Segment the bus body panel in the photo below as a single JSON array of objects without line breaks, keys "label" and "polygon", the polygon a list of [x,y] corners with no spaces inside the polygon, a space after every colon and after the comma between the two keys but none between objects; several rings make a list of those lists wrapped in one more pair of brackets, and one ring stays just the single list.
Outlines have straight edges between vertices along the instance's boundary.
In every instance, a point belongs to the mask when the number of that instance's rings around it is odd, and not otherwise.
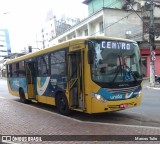
[{"label": "bus body panel", "polygon": [[19,89],[22,88],[23,89],[25,94],[27,95],[27,91],[26,78],[9,78],[7,83],[8,83],[9,92],[13,95],[19,96]]},{"label": "bus body panel", "polygon": [[36,94],[37,95],[41,96],[42,95],[52,96],[55,97],[55,93],[58,91],[64,91],[66,90],[67,82],[67,78],[64,74],[63,76],[59,76],[43,77],[38,77],[36,78],[36,82],[35,86]]},{"label": "bus body panel", "polygon": [[[68,80],[69,74],[69,54],[77,54],[78,51],[80,55],[81,53],[83,53],[83,58],[84,64],[82,64],[83,68],[81,70],[83,74],[82,82],[84,88],[83,93],[84,97],[83,102],[84,108],[83,110],[83,105],[81,108],[83,112],[88,113],[95,113],[115,111],[122,110],[128,108],[129,108],[140,105],[142,97],[141,90],[141,85],[137,84],[135,87],[137,86],[137,92],[141,92],[140,93],[137,97],[132,97],[134,92],[135,91],[133,91],[129,93],[122,94],[120,93],[116,93],[116,96],[107,89],[107,87],[99,85],[93,80],[92,75],[91,64],[88,63],[88,55],[89,47],[87,42],[91,39],[100,40],[98,39],[113,40],[123,40],[121,39],[110,38],[98,37],[87,37],[89,38],[84,38],[80,39],[72,40],[68,42],[57,45],[50,48],[41,50],[38,52],[32,53],[10,61],[11,62],[7,62],[7,65],[21,61],[29,60],[31,57],[31,59],[45,54],[64,49],[67,47],[69,51],[65,50],[67,51],[67,58],[66,62],[67,64],[66,68],[67,72],[66,74],[53,75],[41,76],[38,75],[34,77],[34,92],[36,101],[39,102],[52,105],[56,105],[56,99],[55,101],[56,94],[60,92],[64,93],[68,101],[70,110],[71,109],[76,110],[76,108],[72,107],[71,103],[72,99],[70,95],[69,82],[69,78]],[[9,76],[8,81],[8,86],[9,92],[13,95],[19,96],[19,89],[21,88],[24,90],[26,99],[29,99],[29,96],[31,96],[33,92],[29,92],[27,87],[29,86],[29,84],[27,85],[27,81],[25,77],[23,78],[10,78]],[[98,94],[96,95],[100,96],[103,96],[106,100],[107,101],[103,102],[97,99],[92,95]],[[114,100],[110,97],[118,97],[119,95],[123,97],[120,99],[114,99]],[[131,97],[127,99],[124,98],[129,95],[131,96]],[[127,42],[133,42],[135,41],[131,41],[127,40]],[[81,85],[79,83],[80,81],[79,80],[77,85]],[[105,43],[103,43],[103,46],[105,46]],[[119,89],[118,87],[119,91],[121,91],[120,87]],[[121,61],[120,59],[119,57],[119,61]]]},{"label": "bus body panel", "polygon": [[47,96],[43,95],[45,96],[36,96],[36,100],[41,103],[52,105],[55,105],[55,99],[56,98]]},{"label": "bus body panel", "polygon": [[17,91],[13,91],[11,88],[11,86],[8,80],[7,82],[9,93],[13,95],[14,96],[19,96],[19,92]]},{"label": "bus body panel", "polygon": [[47,97],[46,100],[46,104],[52,105],[56,105],[55,100],[55,98],[53,97]]},{"label": "bus body panel", "polygon": [[[142,98],[142,96],[141,94],[138,98],[134,98],[125,100],[111,101],[109,101],[105,103],[103,103],[99,101],[94,98],[91,98],[91,102],[92,108],[91,113],[95,113],[108,112],[122,110],[129,108],[136,107],[134,106],[139,106],[141,102]],[[122,108],[120,106],[122,105],[126,105],[126,107]]]},{"label": "bus body panel", "polygon": [[[109,97],[113,95],[113,94],[108,92],[105,89],[107,88],[101,88],[101,87],[96,84],[90,79],[89,80],[89,75],[86,83],[88,90],[84,91],[87,93],[86,100],[86,113],[98,113],[105,112],[116,111],[125,109],[130,108],[137,106],[139,106],[141,102],[142,96],[141,90],[142,91],[141,85],[136,87],[138,88],[137,89],[135,88],[136,91],[138,89],[140,91],[139,95],[136,96],[138,97],[131,97],[134,95],[131,95],[130,99],[125,99],[125,95],[126,96],[129,94],[127,93],[124,95],[123,96],[124,99],[123,100],[119,99],[115,100],[109,100],[106,102],[102,102],[98,100],[92,96],[92,93],[102,94],[101,91],[103,90],[104,94],[103,96]],[[119,106],[123,104],[127,104],[127,106],[126,108],[122,108]],[[120,95],[122,93],[117,93],[117,95]]]}]

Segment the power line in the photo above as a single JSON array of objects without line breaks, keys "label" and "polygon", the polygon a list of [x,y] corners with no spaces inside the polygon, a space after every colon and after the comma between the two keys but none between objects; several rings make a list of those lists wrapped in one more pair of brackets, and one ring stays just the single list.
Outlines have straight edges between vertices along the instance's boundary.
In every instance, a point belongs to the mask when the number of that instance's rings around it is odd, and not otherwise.
[{"label": "power line", "polygon": [[[114,23],[112,23],[112,24],[108,26],[103,28],[103,30],[104,30],[112,26],[120,21],[121,21],[130,15],[134,13],[133,12],[135,13],[136,13],[138,17],[142,20],[145,26],[149,28],[149,27],[144,21],[142,17],[136,12],[131,4],[129,4],[131,7],[133,11],[132,13],[131,13],[128,15],[119,20]],[[101,31],[98,31],[94,33],[90,36],[92,36],[100,32]],[[117,3],[117,1],[115,1],[113,3],[108,6],[110,6],[116,3],[115,2]],[[127,2],[127,1],[126,0],[126,2]]]},{"label": "power line", "polygon": [[[150,27],[146,24],[145,23],[143,19],[136,11],[136,9],[135,11],[133,7],[129,2],[129,5],[132,9],[143,22],[147,27]],[[126,0],[124,1],[128,2]]]},{"label": "power line", "polygon": [[[125,33],[126,31],[132,31],[134,33],[138,31],[139,32],[139,31],[142,31],[142,28],[137,28],[137,29],[134,29],[135,28],[135,26],[131,27],[129,29],[125,29]],[[122,30],[115,33],[112,33],[113,34],[116,35],[116,34],[123,33],[124,32],[124,30]],[[123,35],[119,35],[119,36],[123,36]],[[132,29],[132,30],[131,29]],[[134,29],[134,30],[133,29]]]},{"label": "power line", "polygon": [[[121,21],[134,13],[133,11],[132,13],[131,13],[124,17],[113,23],[112,24],[105,27],[102,29],[104,30],[108,28]],[[90,36],[92,36],[100,32],[101,31],[98,31],[94,33]]]}]

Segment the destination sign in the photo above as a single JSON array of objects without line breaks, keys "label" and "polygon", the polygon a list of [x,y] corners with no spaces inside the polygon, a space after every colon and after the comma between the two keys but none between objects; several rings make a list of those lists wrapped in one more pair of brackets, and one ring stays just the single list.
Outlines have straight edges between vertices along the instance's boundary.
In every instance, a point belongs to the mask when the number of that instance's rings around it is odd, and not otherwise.
[{"label": "destination sign", "polygon": [[105,48],[109,49],[113,49],[118,50],[118,49],[125,50],[130,50],[131,48],[131,44],[129,43],[124,42],[110,41],[101,41],[101,43],[100,44],[102,49],[107,49]]}]

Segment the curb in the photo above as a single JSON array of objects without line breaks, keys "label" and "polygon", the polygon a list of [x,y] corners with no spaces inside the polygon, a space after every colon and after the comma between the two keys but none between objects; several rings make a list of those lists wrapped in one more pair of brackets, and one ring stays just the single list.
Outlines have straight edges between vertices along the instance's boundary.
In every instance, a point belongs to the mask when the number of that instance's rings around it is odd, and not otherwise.
[{"label": "curb", "polygon": [[146,87],[150,89],[160,90],[160,88],[155,87],[145,86]]},{"label": "curb", "polygon": [[7,79],[6,77],[0,77],[0,79],[4,80],[8,80]]}]

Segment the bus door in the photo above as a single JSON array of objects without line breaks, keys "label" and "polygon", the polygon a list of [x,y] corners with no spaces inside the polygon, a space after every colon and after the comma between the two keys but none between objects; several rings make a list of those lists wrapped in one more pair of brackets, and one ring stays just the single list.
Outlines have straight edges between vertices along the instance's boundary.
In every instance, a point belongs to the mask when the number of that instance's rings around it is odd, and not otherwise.
[{"label": "bus door", "polygon": [[27,90],[28,95],[28,99],[35,99],[36,98],[35,95],[34,84],[35,70],[35,62],[26,62],[26,72],[27,86],[28,92]]},{"label": "bus door", "polygon": [[68,65],[69,71],[68,69],[68,74],[69,82],[68,80],[69,96],[69,104],[71,108],[76,110],[83,111],[84,109],[84,93],[83,76],[83,51],[81,50],[77,50],[79,51],[74,51],[69,53],[68,56],[69,56],[68,58],[69,62]]}]

